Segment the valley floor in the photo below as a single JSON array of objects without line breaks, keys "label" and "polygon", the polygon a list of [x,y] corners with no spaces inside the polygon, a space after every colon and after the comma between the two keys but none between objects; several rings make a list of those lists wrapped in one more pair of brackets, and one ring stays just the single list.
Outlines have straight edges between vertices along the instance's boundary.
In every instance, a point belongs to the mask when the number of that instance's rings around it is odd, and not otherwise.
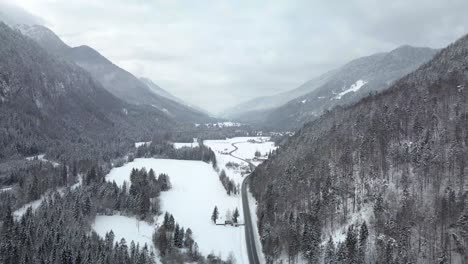
[{"label": "valley floor", "polygon": [[[231,143],[237,143],[238,149],[235,154],[252,161],[257,150],[263,155],[268,153],[275,148],[273,142],[268,142],[269,138],[253,137],[244,137],[221,140],[208,140],[203,143],[215,152],[219,169],[214,169],[212,165],[201,161],[145,158],[139,158],[121,167],[112,169],[106,177],[106,181],[114,181],[120,186],[126,181],[128,185],[130,173],[133,168],[140,169],[144,168],[148,170],[153,169],[157,175],[163,173],[169,175],[172,187],[169,191],[160,193],[161,211],[171,213],[174,217],[176,222],[183,227],[192,229],[196,241],[202,254],[206,256],[211,253],[226,259],[231,255],[236,259],[236,263],[248,263],[248,259],[245,242],[245,233],[244,226],[236,227],[232,226],[216,225],[210,220],[214,207],[218,206],[219,216],[217,223],[224,223],[228,210],[232,213],[237,208],[241,214],[239,218],[239,223],[243,224],[242,205],[242,199],[240,194],[232,195],[227,194],[219,179],[219,171],[224,169],[228,177],[232,179],[240,186],[243,179],[247,175],[248,164],[228,154],[235,149]],[[125,238],[128,244],[133,240],[141,244],[151,242],[151,237],[155,228],[162,223],[163,217],[157,217],[154,227],[144,222],[137,223],[136,219],[115,215],[117,216],[98,216],[93,226],[99,235],[104,236],[106,232],[113,230],[117,239]],[[191,147],[197,144],[176,144],[177,148],[184,146]],[[226,166],[229,162],[236,163],[242,167],[235,167]]]}]

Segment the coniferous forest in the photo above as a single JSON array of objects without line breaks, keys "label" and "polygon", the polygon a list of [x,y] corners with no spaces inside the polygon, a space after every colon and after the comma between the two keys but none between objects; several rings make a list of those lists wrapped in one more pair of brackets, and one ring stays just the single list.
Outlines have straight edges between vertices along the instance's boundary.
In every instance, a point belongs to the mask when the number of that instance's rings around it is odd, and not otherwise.
[{"label": "coniferous forest", "polygon": [[352,106],[336,108],[326,113],[316,121],[307,124],[292,137],[271,158],[254,171],[252,178],[252,189],[260,204],[257,212],[259,219],[258,226],[267,262],[273,263],[283,252],[293,264],[300,260],[312,263],[463,263],[467,261],[467,247],[466,166],[468,159],[468,106],[467,102],[468,40],[465,36],[436,55],[434,59],[394,84],[391,88],[379,94],[369,96]]},{"label": "coniferous forest", "polygon": [[369,0],[329,1],[98,1],[0,0],[0,264],[364,264],[468,264],[468,34],[468,1],[450,0],[373,1]]}]

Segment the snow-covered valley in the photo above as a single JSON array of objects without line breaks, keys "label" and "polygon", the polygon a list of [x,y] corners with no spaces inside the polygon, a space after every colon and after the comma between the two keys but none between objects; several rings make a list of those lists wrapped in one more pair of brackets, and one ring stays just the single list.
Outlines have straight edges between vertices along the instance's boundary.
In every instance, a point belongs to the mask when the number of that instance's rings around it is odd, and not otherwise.
[{"label": "snow-covered valley", "polygon": [[[129,182],[130,171],[134,168],[142,169],[140,168],[153,169],[157,174],[164,173],[169,175],[172,186],[171,190],[161,193],[161,211],[166,211],[174,215],[176,222],[185,227],[193,230],[195,239],[198,243],[201,252],[206,255],[212,252],[225,258],[232,252],[236,259],[240,259],[243,257],[242,244],[244,240],[243,232],[243,228],[228,227],[215,225],[210,218],[214,207],[217,206],[220,212],[220,221],[224,221],[224,215],[227,210],[233,210],[242,206],[240,196],[229,196],[224,189],[219,180],[216,172],[211,165],[200,161],[143,158],[127,164],[122,167],[113,169],[107,176],[106,180],[111,181],[115,181],[120,187],[125,181]],[[163,217],[159,217],[157,224],[161,223]],[[240,221],[242,223],[242,215]]]},{"label": "snow-covered valley", "polygon": [[[228,195],[219,178],[219,172],[224,169],[227,176],[232,179],[240,186],[249,169],[247,162],[241,160],[236,157],[260,163],[260,160],[254,160],[255,152],[259,151],[263,157],[276,147],[267,137],[243,137],[223,140],[207,140],[203,143],[215,152],[218,168],[213,168],[212,164],[199,161],[149,158],[138,158],[120,167],[112,169],[106,177],[106,180],[111,182],[115,181],[118,186],[122,186],[126,180],[129,185],[131,169],[153,169],[157,175],[163,173],[169,175],[172,187],[169,191],[162,192],[160,196],[161,204],[161,212],[167,212],[173,215],[178,224],[192,230],[200,251],[205,256],[211,253],[226,259],[231,255],[236,259],[237,263],[249,263],[245,243],[245,231],[243,225],[236,227],[232,226],[216,225],[211,221],[211,215],[216,205],[220,213],[217,223],[224,223],[228,211],[232,212],[237,208],[240,212],[239,223],[244,224],[242,209],[242,199],[240,194],[234,194]],[[145,222],[141,222],[137,230],[136,219],[117,215],[112,216],[98,216],[93,227],[100,236],[112,230],[118,239],[125,238],[128,244],[133,240],[141,244],[151,242],[151,237],[156,227],[162,224],[163,215],[158,217],[154,225],[150,225]],[[199,144],[174,143],[175,147],[193,147]],[[238,150],[232,145],[234,142]],[[236,163],[240,166],[232,166]]]}]

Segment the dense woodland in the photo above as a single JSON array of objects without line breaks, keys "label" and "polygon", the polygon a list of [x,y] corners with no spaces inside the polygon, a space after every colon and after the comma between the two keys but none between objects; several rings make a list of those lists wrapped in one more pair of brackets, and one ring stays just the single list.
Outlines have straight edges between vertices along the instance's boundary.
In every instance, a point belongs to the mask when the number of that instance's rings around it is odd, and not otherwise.
[{"label": "dense woodland", "polygon": [[334,109],[317,120],[306,125],[286,142],[272,158],[257,168],[252,177],[252,190],[258,202],[259,231],[268,263],[273,263],[286,255],[290,264],[299,260],[314,263],[468,263],[468,210],[466,206],[468,143],[468,35],[437,54],[434,59],[399,81],[388,90],[365,98],[353,106]]},{"label": "dense woodland", "polygon": [[103,191],[104,186],[93,185],[73,190],[68,190],[62,195],[56,192],[43,202],[39,208],[34,212],[30,209],[23,215],[19,221],[15,221],[12,214],[11,207],[7,207],[1,230],[2,238],[0,242],[0,262],[13,264],[20,263],[65,263],[69,264],[86,263],[154,263],[154,255],[148,249],[148,245],[135,245],[132,241],[129,245],[124,239],[115,242],[112,233],[108,234],[105,239],[100,238],[97,234],[91,231],[90,224],[96,215],[97,210],[96,193]]},{"label": "dense woodland", "polygon": [[176,149],[172,143],[155,139],[149,144],[145,144],[137,148],[136,155],[134,155],[138,158],[147,157],[153,157],[174,159],[187,160],[198,160],[206,162],[211,163],[214,168],[217,168],[217,163],[215,153],[208,147],[204,145],[202,141],[199,141],[199,146],[195,147],[184,147]]},{"label": "dense woodland", "polygon": [[[68,263],[72,264],[85,263],[155,263],[155,253],[150,250],[150,245],[139,245],[125,240],[115,241],[113,233],[109,232],[104,239],[92,231],[90,226],[97,214],[104,214],[108,215],[117,214],[133,216],[146,221],[152,222],[154,216],[162,214],[159,210],[159,194],[163,191],[168,191],[171,187],[169,175],[161,174],[157,177],[153,170],[135,169],[131,170],[129,187],[126,183],[120,187],[104,180],[105,174],[94,166],[87,173],[83,174],[82,185],[71,188],[62,188],[58,191],[51,191],[36,211],[30,207],[23,216],[15,220],[12,213],[12,208],[16,203],[15,192],[9,191],[0,193],[1,200],[0,207],[2,214],[2,224],[0,230],[2,238],[0,242],[0,263]],[[192,237],[192,232],[189,227],[187,230],[175,223],[173,216],[166,213],[163,225],[155,232],[154,239],[155,246],[164,253],[161,257],[164,263],[178,263],[182,260],[188,260],[198,263],[234,263],[232,257],[225,262],[215,255],[203,256],[198,252],[198,247]],[[72,172],[65,170],[65,175],[71,176]],[[57,175],[53,175],[61,179],[68,178]],[[66,187],[62,181],[59,186]],[[162,241],[162,233],[166,240]]]}]

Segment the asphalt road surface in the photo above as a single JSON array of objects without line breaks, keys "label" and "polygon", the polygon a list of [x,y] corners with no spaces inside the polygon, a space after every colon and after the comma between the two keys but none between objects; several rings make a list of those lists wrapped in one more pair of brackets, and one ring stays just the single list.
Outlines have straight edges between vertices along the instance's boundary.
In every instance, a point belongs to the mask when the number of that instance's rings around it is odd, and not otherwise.
[{"label": "asphalt road surface", "polygon": [[[254,230],[252,225],[257,223],[252,223],[247,193],[247,187],[250,175],[249,173],[244,179],[242,183],[242,189],[241,191],[244,217],[245,227],[245,234],[248,256],[250,264],[260,264],[256,247]],[[238,149],[236,145],[238,143],[232,143],[232,145],[235,149],[230,152],[229,155],[243,161],[247,162],[251,168],[256,167],[252,163],[246,160],[236,156],[232,154]]]}]

